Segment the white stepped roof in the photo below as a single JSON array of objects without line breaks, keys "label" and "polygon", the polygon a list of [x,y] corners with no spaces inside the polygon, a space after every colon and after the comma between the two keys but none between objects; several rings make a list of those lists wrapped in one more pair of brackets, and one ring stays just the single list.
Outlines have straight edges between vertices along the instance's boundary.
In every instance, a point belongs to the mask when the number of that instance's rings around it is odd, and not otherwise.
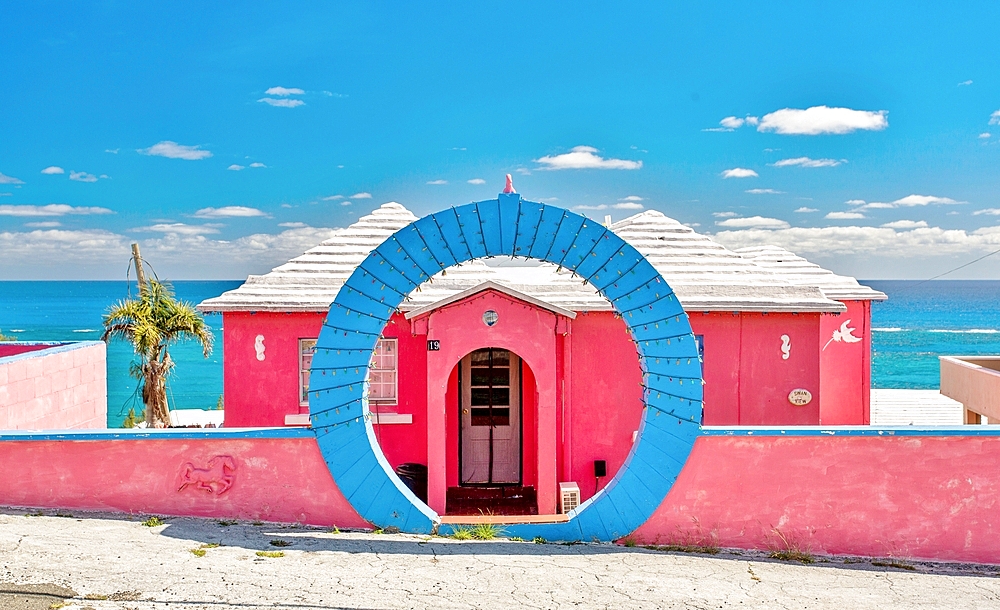
[{"label": "white stepped roof", "polygon": [[828,298],[841,301],[850,300],[887,300],[887,295],[862,284],[852,277],[838,275],[778,246],[762,246],[739,249],[735,251],[756,264],[782,276],[793,284],[801,285],[818,286]]},{"label": "white stepped roof", "polygon": [[[687,311],[753,311],[832,312],[844,310],[843,305],[826,297],[815,285],[798,285],[733,252],[656,211],[647,211],[612,225],[614,231],[644,254],[666,279]],[[239,288],[199,304],[200,311],[326,311],[356,266],[388,236],[417,218],[398,203],[387,203],[309,251],[264,275],[251,277]],[[407,297],[400,307],[401,311],[414,311],[490,281],[569,311],[611,310],[611,306],[592,286],[570,272],[548,263],[528,265],[498,257],[488,262],[470,261],[437,274]]]},{"label": "white stepped roof", "polygon": [[828,299],[815,285],[797,285],[755,264],[707,237],[655,210],[649,210],[611,225],[612,230],[643,254],[667,281],[687,311],[842,311],[845,307]]}]

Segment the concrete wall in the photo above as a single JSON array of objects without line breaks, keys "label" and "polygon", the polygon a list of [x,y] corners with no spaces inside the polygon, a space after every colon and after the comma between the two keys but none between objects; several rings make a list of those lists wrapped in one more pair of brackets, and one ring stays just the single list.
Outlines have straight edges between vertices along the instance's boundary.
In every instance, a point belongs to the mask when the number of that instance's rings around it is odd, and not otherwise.
[{"label": "concrete wall", "polygon": [[0,358],[0,430],[102,428],[107,427],[107,381],[106,348],[104,342],[80,342],[61,344],[5,344],[6,356]]},{"label": "concrete wall", "polygon": [[990,424],[1000,423],[1000,357],[977,356],[959,357],[940,357],[940,393],[962,403],[966,411],[966,423],[979,423],[982,417],[987,417]]},{"label": "concrete wall", "polygon": [[650,520],[636,531],[636,538],[642,542],[712,544],[728,547],[772,550],[793,548],[816,554],[843,554],[1000,563],[1000,436],[996,432],[977,435],[965,434],[971,428],[905,429],[842,428],[714,430],[696,441],[692,454],[665,501]]},{"label": "concrete wall", "polygon": [[[698,544],[768,550],[791,548],[807,552],[990,563],[1000,563],[1000,429],[984,426],[951,428],[772,428],[706,429],[664,503],[634,535],[640,542]],[[337,489],[309,429],[246,430],[84,432],[56,434],[8,433],[0,436],[0,462],[13,476],[0,477],[0,503],[9,506],[110,510],[134,513],[270,520],[358,528],[366,525]]]}]

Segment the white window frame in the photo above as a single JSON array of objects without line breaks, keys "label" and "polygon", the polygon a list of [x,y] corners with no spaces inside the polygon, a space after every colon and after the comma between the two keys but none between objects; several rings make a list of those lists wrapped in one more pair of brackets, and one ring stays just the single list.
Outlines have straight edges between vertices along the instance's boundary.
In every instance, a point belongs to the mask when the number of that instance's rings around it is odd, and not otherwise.
[{"label": "white window frame", "polygon": [[[398,406],[399,396],[398,392],[399,386],[399,361],[398,338],[379,338],[372,356],[372,361],[369,367],[369,404],[373,406],[385,407],[390,406]],[[372,399],[371,392],[372,383],[371,378],[373,374],[379,374],[383,372],[391,372],[393,377],[392,383],[392,398],[376,399]],[[376,369],[376,360],[383,356],[381,352],[383,348],[388,345],[392,345],[391,351],[393,355],[392,366]]]},{"label": "white window frame", "polygon": [[309,355],[311,368],[312,358],[315,352],[316,338],[300,338],[298,341],[298,361],[297,365],[299,381],[299,407],[308,407],[308,383],[305,376],[309,372],[303,368],[304,355],[304,347],[308,344],[308,349],[314,350]]}]

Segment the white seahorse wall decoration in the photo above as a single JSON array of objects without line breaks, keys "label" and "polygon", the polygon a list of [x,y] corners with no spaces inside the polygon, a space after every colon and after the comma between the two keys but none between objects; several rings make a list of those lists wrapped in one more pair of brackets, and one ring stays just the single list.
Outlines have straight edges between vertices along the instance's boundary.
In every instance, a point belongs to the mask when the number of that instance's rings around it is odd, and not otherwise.
[{"label": "white seahorse wall decoration", "polygon": [[256,354],[256,359],[259,361],[265,361],[265,347],[264,343],[265,337],[262,335],[257,335],[255,338],[254,347]]},{"label": "white seahorse wall decoration", "polygon": [[782,359],[785,360],[789,359],[791,346],[790,337],[786,334],[780,336],[782,343],[781,345]]},{"label": "white seahorse wall decoration", "polygon": [[831,339],[824,346],[823,351],[833,342],[855,343],[863,341],[862,339],[853,335],[855,329],[848,326],[852,320],[848,319],[840,326],[840,328],[833,331]]}]

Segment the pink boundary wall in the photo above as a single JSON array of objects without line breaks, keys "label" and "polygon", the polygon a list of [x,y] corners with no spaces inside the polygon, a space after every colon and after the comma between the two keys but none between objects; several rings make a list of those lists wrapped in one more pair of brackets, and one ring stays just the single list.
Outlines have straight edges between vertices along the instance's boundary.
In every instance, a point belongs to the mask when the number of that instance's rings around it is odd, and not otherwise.
[{"label": "pink boundary wall", "polygon": [[[962,429],[783,428],[710,429],[697,441],[689,460],[665,501],[634,536],[643,543],[713,543],[723,547],[771,549],[789,545],[814,553],[1000,563],[1000,431],[967,432]],[[49,508],[111,510],[132,513],[251,519],[346,527],[368,527],[338,490],[309,431],[257,429],[193,433],[175,432],[0,434],[0,463],[11,476],[0,478],[0,504]]]},{"label": "pink boundary wall", "polygon": [[107,422],[106,345],[102,342],[79,342],[46,345],[34,344],[5,344],[7,357],[0,357],[0,428],[9,430],[69,428],[106,428]]}]

